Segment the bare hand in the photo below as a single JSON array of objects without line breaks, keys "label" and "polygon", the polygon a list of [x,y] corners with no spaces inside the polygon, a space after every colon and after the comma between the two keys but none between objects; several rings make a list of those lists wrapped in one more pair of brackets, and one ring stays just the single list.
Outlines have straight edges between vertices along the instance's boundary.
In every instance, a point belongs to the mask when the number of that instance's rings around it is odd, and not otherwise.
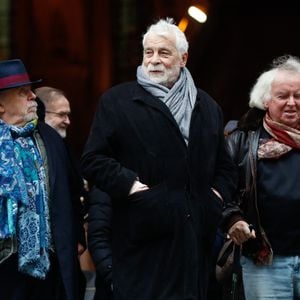
[{"label": "bare hand", "polygon": [[251,231],[247,222],[243,221],[239,221],[235,223],[234,223],[230,229],[229,229],[228,233],[230,237],[234,242],[235,244],[240,245],[245,242],[249,239],[254,238],[252,239],[256,238],[255,231],[252,229]]},{"label": "bare hand", "polygon": [[80,243],[78,243],[77,248],[78,255],[82,255],[85,250],[85,247]]}]

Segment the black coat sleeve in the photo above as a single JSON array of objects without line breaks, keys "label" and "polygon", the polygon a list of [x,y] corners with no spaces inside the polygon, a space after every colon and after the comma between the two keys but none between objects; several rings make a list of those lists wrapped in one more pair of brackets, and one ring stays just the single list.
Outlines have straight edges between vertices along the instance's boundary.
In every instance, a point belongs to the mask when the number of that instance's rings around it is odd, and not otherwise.
[{"label": "black coat sleeve", "polygon": [[244,133],[238,130],[235,130],[227,136],[226,141],[226,148],[231,158],[238,169],[238,186],[234,195],[231,200],[226,203],[223,211],[223,215],[222,228],[226,231],[236,222],[243,219],[243,213],[240,207],[241,195],[244,192],[245,188],[244,170],[242,166],[245,164],[246,154],[247,149],[243,146],[246,144],[246,138]]},{"label": "black coat sleeve", "polygon": [[218,149],[214,174],[212,185],[221,195],[225,203],[230,202],[235,192],[237,187],[238,177],[237,168],[232,159],[225,144],[224,128],[223,124],[223,113],[219,105],[214,101],[212,102],[214,106],[207,107],[205,111],[211,111],[212,107],[214,108],[214,112],[210,112],[212,116],[216,116],[213,119],[216,124],[217,129],[218,133],[218,139],[217,143],[218,145],[217,149]]},{"label": "black coat sleeve", "polygon": [[88,220],[88,234],[87,232],[88,247],[91,254],[96,267],[97,273],[107,282],[111,282],[112,278],[112,262],[111,239],[112,233],[111,229],[112,219],[112,206],[110,197],[108,195],[97,188],[93,188],[90,193],[89,197]]},{"label": "black coat sleeve", "polygon": [[75,217],[77,220],[76,224],[77,228],[76,229],[77,239],[80,244],[86,249],[86,242],[84,226],[85,209],[84,204],[80,199],[86,200],[87,196],[87,193],[84,187],[84,183],[83,178],[81,174],[79,166],[79,162],[67,144],[66,143],[66,147],[69,160],[68,163],[68,169],[70,181],[70,188]]},{"label": "black coat sleeve", "polygon": [[113,199],[126,199],[133,184],[137,177],[137,174],[133,171],[120,164],[116,157],[115,149],[117,149],[115,134],[118,127],[123,126],[118,123],[120,107],[115,105],[118,96],[114,95],[113,91],[109,91],[103,96],[101,98],[95,114],[89,135],[81,160],[81,165],[84,177],[91,185],[95,185],[103,191],[108,193]]}]

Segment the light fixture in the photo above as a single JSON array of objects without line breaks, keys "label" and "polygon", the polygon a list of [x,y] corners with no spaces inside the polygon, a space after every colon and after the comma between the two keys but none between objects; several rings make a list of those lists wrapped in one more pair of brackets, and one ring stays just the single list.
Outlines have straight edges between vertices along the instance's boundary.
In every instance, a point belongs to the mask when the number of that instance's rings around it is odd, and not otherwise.
[{"label": "light fixture", "polygon": [[183,32],[185,32],[186,29],[188,25],[189,21],[187,18],[183,17],[180,21],[178,25],[179,29]]},{"label": "light fixture", "polygon": [[190,6],[188,10],[188,14],[193,18],[200,23],[205,23],[207,19],[207,16],[199,7],[195,6]]}]

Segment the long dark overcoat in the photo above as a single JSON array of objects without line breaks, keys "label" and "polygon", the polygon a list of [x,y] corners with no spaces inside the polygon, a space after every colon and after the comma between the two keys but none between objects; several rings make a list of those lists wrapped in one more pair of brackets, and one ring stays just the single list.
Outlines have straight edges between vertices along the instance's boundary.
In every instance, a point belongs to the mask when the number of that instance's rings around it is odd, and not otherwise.
[{"label": "long dark overcoat", "polygon": [[77,243],[82,232],[79,232],[81,222],[80,217],[79,198],[77,203],[72,196],[72,184],[70,171],[71,167],[69,164],[70,160],[63,141],[56,131],[46,124],[39,122],[38,129],[44,143],[47,155],[47,160],[49,173],[50,193],[50,218],[56,255],[58,260],[60,272],[68,300],[72,300],[79,299],[78,274],[78,270]]},{"label": "long dark overcoat", "polygon": [[[212,191],[211,186],[219,191],[225,200],[229,199],[235,187],[236,177],[235,169],[224,147],[222,112],[214,100],[202,90],[198,89],[197,100],[192,114],[188,147],[175,120],[165,104],[151,95],[135,82],[130,82],[114,87],[102,96],[96,113],[82,159],[82,165],[85,177],[111,196],[113,205],[113,227],[112,231],[114,299],[121,300],[194,300],[205,299],[206,288],[211,247],[215,234],[216,227],[221,215],[222,204]],[[128,197],[129,191],[136,177],[151,188],[146,191],[140,192]]]}]

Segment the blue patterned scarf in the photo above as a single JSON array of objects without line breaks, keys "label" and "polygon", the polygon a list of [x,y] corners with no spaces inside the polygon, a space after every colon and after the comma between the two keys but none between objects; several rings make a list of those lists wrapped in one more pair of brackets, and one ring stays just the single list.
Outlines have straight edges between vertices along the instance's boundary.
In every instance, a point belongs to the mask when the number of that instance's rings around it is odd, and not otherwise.
[{"label": "blue patterned scarf", "polygon": [[19,127],[7,124],[0,120],[0,145],[1,149],[0,162],[0,239],[17,237],[18,247],[18,261],[19,271],[40,279],[45,278],[50,266],[49,258],[50,238],[50,226],[48,200],[46,188],[46,179],[44,166],[42,158],[37,146],[34,140],[33,133],[36,127],[37,121],[35,120],[28,123],[23,127]]}]

